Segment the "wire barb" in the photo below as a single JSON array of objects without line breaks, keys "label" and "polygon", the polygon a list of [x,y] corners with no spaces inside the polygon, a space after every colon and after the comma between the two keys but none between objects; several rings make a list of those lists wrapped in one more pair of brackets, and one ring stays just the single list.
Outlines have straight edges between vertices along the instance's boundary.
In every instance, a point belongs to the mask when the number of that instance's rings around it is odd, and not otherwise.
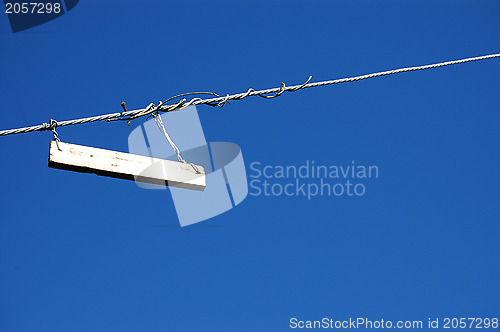
[{"label": "wire barb", "polygon": [[[127,110],[124,103],[122,103],[123,112],[107,114],[72,120],[62,121],[56,124],[60,127],[100,121],[109,121],[124,120],[130,123],[131,120],[144,116],[148,116],[155,112],[169,112],[181,110],[192,105],[205,105],[222,107],[231,100],[240,100],[250,96],[258,95],[263,98],[269,99],[278,97],[285,91],[293,92],[302,89],[358,81],[366,79],[408,72],[441,67],[463,63],[483,60],[500,57],[500,53],[461,59],[420,66],[402,68],[352,77],[310,83],[311,77],[303,84],[294,86],[287,86],[282,82],[280,87],[261,90],[257,91],[251,88],[247,92],[230,95],[228,94],[224,97],[212,92],[194,92],[177,95],[168,99],[154,107],[150,107],[151,103],[146,109],[131,110]],[[45,124],[28,127],[4,130],[0,130],[0,136],[49,130],[49,124]],[[183,97],[198,94],[208,94],[216,97],[205,99],[195,97],[188,101]],[[168,105],[166,103],[177,98],[182,98],[177,103]]]}]

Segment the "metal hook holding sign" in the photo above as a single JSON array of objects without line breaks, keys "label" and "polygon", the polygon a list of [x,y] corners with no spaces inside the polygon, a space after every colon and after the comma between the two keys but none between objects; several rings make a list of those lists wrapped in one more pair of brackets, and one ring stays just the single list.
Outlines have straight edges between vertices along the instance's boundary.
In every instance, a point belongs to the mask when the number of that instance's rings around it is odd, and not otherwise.
[{"label": "metal hook holding sign", "polygon": [[[170,137],[166,130],[161,117],[158,113],[157,111],[151,114],[153,117],[159,129],[164,135],[174,151],[176,153],[178,162],[187,163],[182,157],[179,149]],[[196,165],[192,163],[189,163],[195,171],[196,173],[201,174],[201,173]]]},{"label": "metal hook holding sign", "polygon": [[44,123],[44,126],[46,129],[51,131],[54,137],[58,150],[62,151],[59,145],[59,142],[61,142],[56,131],[56,129],[58,125],[57,121],[53,119],[50,119],[49,123]]}]

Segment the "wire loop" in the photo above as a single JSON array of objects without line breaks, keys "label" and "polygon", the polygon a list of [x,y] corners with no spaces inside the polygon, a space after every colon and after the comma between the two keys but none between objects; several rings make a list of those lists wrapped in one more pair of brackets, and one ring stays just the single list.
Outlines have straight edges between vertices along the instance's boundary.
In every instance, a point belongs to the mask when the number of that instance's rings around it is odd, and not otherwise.
[{"label": "wire loop", "polygon": [[217,106],[222,107],[227,103],[231,104],[230,103],[229,100],[228,102],[230,96],[228,93],[226,96],[221,102],[217,103]]},{"label": "wire loop", "polygon": [[47,124],[46,123],[43,125],[47,125],[47,128],[47,129],[51,131],[54,137],[58,150],[62,151],[59,145],[59,142],[61,142],[56,131],[56,129],[58,125],[57,121],[53,119],[50,119],[50,122]]}]

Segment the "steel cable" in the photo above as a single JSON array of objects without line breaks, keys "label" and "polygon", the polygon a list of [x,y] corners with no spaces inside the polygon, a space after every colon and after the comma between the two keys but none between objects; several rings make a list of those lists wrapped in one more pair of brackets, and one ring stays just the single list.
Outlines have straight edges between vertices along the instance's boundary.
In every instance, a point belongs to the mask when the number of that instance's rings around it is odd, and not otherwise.
[{"label": "steel cable", "polygon": [[[155,111],[168,112],[181,110],[192,105],[206,105],[223,107],[228,100],[240,100],[244,98],[256,95],[265,98],[274,98],[279,96],[286,91],[292,92],[302,89],[358,81],[378,77],[413,71],[423,70],[441,67],[463,63],[500,57],[500,53],[487,55],[444,62],[419,66],[402,68],[352,77],[309,83],[311,77],[304,83],[300,85],[286,86],[283,82],[280,87],[260,90],[255,90],[251,88],[246,92],[231,95],[227,95],[223,97],[213,93],[207,93],[218,96],[217,97],[205,99],[199,98],[194,98],[188,101],[184,97],[181,101],[174,104],[166,105],[162,102],[156,107],[149,107],[144,109],[132,110],[126,110],[125,107],[123,112],[113,113],[83,118],[57,122],[57,127],[62,127],[100,121],[124,120],[129,121],[136,118],[148,115]],[[50,130],[54,127],[50,122],[35,126],[4,130],[0,131],[0,136]],[[198,93],[189,93],[169,98],[167,101],[175,98]],[[275,94],[270,96],[268,94]]]}]

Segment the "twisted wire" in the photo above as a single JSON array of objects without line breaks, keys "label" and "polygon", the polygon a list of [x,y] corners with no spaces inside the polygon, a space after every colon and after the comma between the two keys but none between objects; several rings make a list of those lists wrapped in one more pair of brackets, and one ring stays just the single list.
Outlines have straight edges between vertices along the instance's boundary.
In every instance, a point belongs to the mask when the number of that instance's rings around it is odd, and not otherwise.
[{"label": "twisted wire", "polygon": [[[284,91],[292,92],[302,89],[358,81],[378,77],[413,71],[423,70],[470,62],[500,57],[500,53],[468,58],[438,63],[413,67],[409,67],[379,72],[358,76],[331,80],[309,83],[311,77],[304,83],[300,85],[287,86],[282,82],[280,87],[260,90],[255,90],[251,88],[246,92],[230,95],[229,94],[223,97],[211,92],[196,93],[196,92],[178,95],[170,98],[154,107],[150,107],[151,105],[144,109],[133,110],[107,114],[77,119],[57,122],[57,127],[62,127],[100,121],[105,121],[124,120],[129,121],[136,118],[148,115],[156,111],[168,112],[181,110],[192,105],[206,105],[222,107],[230,100],[240,100],[244,98],[256,95],[265,98],[274,98],[280,96]],[[52,127],[50,123],[42,123],[44,124],[34,126],[0,131],[0,136],[40,131],[51,130]],[[183,97],[179,102],[168,105],[163,105],[167,102],[176,98],[194,94],[208,94],[215,95],[216,97],[205,99],[195,97],[188,101]]]},{"label": "twisted wire", "polygon": [[179,149],[170,137],[164,125],[160,115],[157,113],[152,113],[152,115],[160,131],[165,137],[176,154],[177,156],[177,161],[182,162],[186,163],[186,162],[182,157]]}]

